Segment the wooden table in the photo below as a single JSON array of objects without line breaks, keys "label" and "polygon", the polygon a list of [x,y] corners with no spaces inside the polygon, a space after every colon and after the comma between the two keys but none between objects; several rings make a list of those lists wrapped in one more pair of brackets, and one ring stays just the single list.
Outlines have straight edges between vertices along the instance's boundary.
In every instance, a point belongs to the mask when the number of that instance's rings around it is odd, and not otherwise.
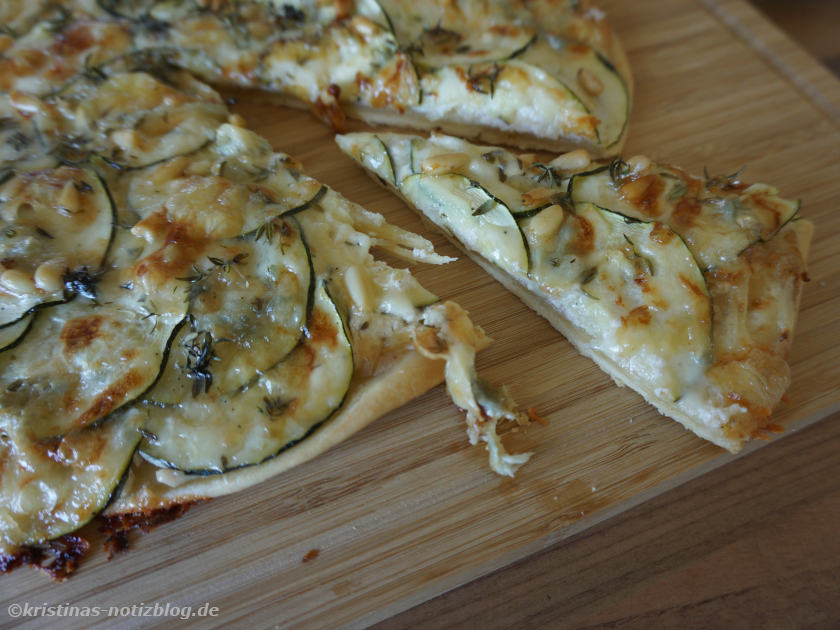
[{"label": "wooden table", "polygon": [[[431,290],[462,302],[496,341],[479,359],[480,370],[491,380],[507,382],[521,403],[534,406],[550,421],[505,437],[517,447],[537,453],[513,481],[489,473],[484,451],[467,445],[459,417],[440,387],[390,414],[317,459],[244,492],[215,500],[140,539],[132,551],[109,562],[97,550],[67,584],[53,585],[34,572],[19,571],[0,580],[0,626],[12,624],[6,609],[11,603],[122,606],[144,603],[219,607],[219,616],[193,619],[199,626],[330,628],[340,626],[521,628],[554,627],[829,627],[840,618],[836,525],[840,522],[840,280],[837,259],[840,248],[840,83],[741,0],[601,0],[628,50],[636,76],[637,95],[626,154],[643,153],[693,171],[733,172],[747,163],[746,179],[768,179],[788,197],[802,197],[806,215],[818,224],[792,361],[793,380],[788,403],[776,413],[787,434],[767,445],[752,444],[740,459],[732,458],[661,417],[632,392],[618,388],[532,312],[464,258],[444,268],[420,267],[416,274]],[[306,115],[242,100],[236,109],[277,147],[301,158],[307,170],[352,199],[415,231],[424,227],[396,198],[372,185],[334,146],[329,131]],[[62,618],[62,627],[172,627],[171,618]],[[457,253],[442,237],[429,234],[442,253]],[[37,627],[46,619],[32,617],[20,626]]]},{"label": "wooden table", "polygon": [[[379,630],[403,628],[621,628],[625,630],[659,628],[699,629],[840,628],[840,414],[836,413],[821,422],[670,491],[586,531],[376,625]],[[814,72],[834,107],[835,121],[840,120],[840,86],[802,55],[800,46],[840,77],[840,4],[832,0],[810,0],[794,3],[776,0],[752,0],[765,16],[735,2],[711,3],[741,38],[767,45],[758,49],[788,68]],[[834,199],[840,205],[840,181],[836,181]],[[840,275],[840,264],[835,253],[834,271]]]}]

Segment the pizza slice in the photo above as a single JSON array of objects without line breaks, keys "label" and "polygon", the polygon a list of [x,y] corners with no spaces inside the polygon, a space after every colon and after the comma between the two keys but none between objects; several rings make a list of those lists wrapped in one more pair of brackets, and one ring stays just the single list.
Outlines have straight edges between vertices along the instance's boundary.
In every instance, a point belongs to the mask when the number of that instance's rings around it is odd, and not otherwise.
[{"label": "pizza slice", "polygon": [[29,116],[17,123],[37,126],[32,162],[5,161],[0,196],[0,340],[0,566],[4,571],[26,561],[42,565],[50,549],[63,549],[48,570],[63,578],[87,545],[74,533],[100,513],[117,523],[151,522],[160,514],[177,513],[192,502],[243,489],[313,457],[445,379],[454,402],[467,413],[470,440],[487,444],[492,469],[510,476],[529,456],[507,454],[496,433],[496,422],[519,419],[509,398],[485,386],[475,374],[472,361],[489,340],[456,303],[439,301],[409,273],[375,258],[370,249],[379,247],[410,262],[445,263],[425,239],[390,225],[305,174],[300,164],[241,126],[212,92],[170,68],[155,74],[118,66],[95,78],[80,77],[59,93],[26,99]]},{"label": "pizza slice", "polygon": [[733,452],[770,427],[771,414],[791,381],[787,358],[792,341],[812,225],[799,217],[799,203],[780,198],[774,188],[763,184],[746,185],[738,175],[699,178],[640,156],[599,165],[580,149],[546,162],[439,134],[426,138],[411,135],[358,133],[337,137],[338,146],[449,236],[481,266],[545,318],[618,383],[633,388],[660,411],[706,439]]},{"label": "pizza slice", "polygon": [[632,89],[628,63],[602,12],[585,2],[567,0],[550,2],[512,2],[365,0],[350,2],[331,0],[274,0],[163,2],[156,0],[77,0],[60,4],[12,2],[7,10],[11,26],[0,37],[0,90],[43,96],[62,89],[82,75],[97,76],[101,66],[118,57],[142,54],[155,55],[214,84],[272,92],[281,103],[308,108],[340,132],[347,116],[368,122],[427,130],[435,128],[459,135],[518,146],[554,150],[584,147],[596,155],[617,153],[625,139]]}]

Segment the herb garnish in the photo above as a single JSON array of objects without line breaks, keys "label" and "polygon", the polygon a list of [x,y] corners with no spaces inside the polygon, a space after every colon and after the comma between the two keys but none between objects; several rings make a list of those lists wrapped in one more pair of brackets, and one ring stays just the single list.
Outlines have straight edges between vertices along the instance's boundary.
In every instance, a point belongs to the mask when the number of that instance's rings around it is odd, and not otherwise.
[{"label": "herb garnish", "polygon": [[742,167],[737,171],[729,175],[721,176],[710,176],[710,175],[706,167],[704,167],[705,186],[707,190],[713,187],[724,189],[736,186],[740,183],[739,178],[745,167]]},{"label": "herb garnish", "polygon": [[248,257],[248,253],[240,252],[228,261],[217,257],[208,256],[208,260],[214,265],[220,267],[223,272],[228,273],[230,272],[232,265],[240,264]]},{"label": "herb garnish", "polygon": [[474,72],[472,66],[468,70],[468,75],[467,79],[468,87],[473,91],[488,95],[492,98],[494,95],[496,80],[504,67],[495,63],[490,67],[480,71]]},{"label": "herb garnish", "polygon": [[631,170],[630,165],[619,156],[612,160],[609,166],[609,173],[611,180],[615,183],[620,183],[623,178],[629,174]]},{"label": "herb garnish", "polygon": [[291,401],[285,400],[280,397],[270,398],[264,396],[263,401],[265,405],[265,413],[271,417],[278,417],[282,415],[289,406]]},{"label": "herb garnish", "polygon": [[441,27],[440,20],[437,25],[431,28],[424,27],[421,37],[422,40],[429,40],[434,46],[443,46],[449,44],[456,44],[462,40],[463,36],[459,33],[455,31]]},{"label": "herb garnish", "polygon": [[649,258],[640,253],[634,242],[625,233],[624,238],[630,246],[632,250],[632,256],[631,260],[635,259],[641,261],[649,275],[653,276],[655,272],[654,262]]},{"label": "herb garnish", "polygon": [[[193,399],[203,392],[207,394],[212,384],[213,378],[209,368],[210,363],[215,357],[213,350],[214,341],[212,334],[208,331],[198,331],[192,341],[185,344],[187,348],[187,362],[184,367],[187,377],[193,381],[192,388]],[[191,326],[195,321],[191,319]]]},{"label": "herb garnish", "polygon": [[96,300],[96,285],[102,275],[102,271],[91,273],[86,265],[79,269],[71,270],[67,269],[62,277],[64,288],[64,294],[66,299],[74,295],[80,295],[92,300]]},{"label": "herb garnish", "polygon": [[678,180],[674,185],[668,195],[667,199],[670,201],[675,201],[680,199],[685,196],[688,191],[688,186],[683,180]]},{"label": "herb garnish", "polygon": [[207,275],[206,273],[200,270],[197,266],[193,265],[192,268],[193,274],[190,276],[175,278],[178,280],[188,282],[190,285],[187,294],[187,300],[191,302],[195,298],[206,290],[203,282]]},{"label": "herb garnish", "polygon": [[472,216],[479,216],[484,214],[492,209],[496,202],[493,198],[489,198],[481,204],[472,212]]}]

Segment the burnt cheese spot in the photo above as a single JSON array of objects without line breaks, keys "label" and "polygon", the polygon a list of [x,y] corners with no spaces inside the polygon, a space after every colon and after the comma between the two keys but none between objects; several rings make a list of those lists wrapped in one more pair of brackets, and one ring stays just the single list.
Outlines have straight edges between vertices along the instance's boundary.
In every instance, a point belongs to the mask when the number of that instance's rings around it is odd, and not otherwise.
[{"label": "burnt cheese spot", "polygon": [[99,334],[100,329],[103,322],[103,317],[99,315],[89,315],[91,316],[81,317],[68,321],[64,326],[60,334],[60,339],[63,345],[65,354],[70,355],[89,346],[96,338]]},{"label": "burnt cheese spot", "polygon": [[672,215],[673,221],[678,225],[684,227],[690,227],[695,224],[701,212],[702,207],[698,199],[683,197],[676,205]]},{"label": "burnt cheese spot", "polygon": [[574,236],[569,245],[570,252],[580,255],[584,255],[593,251],[595,244],[595,230],[591,222],[582,216],[576,215],[570,215],[575,224]]},{"label": "burnt cheese spot", "polygon": [[637,178],[631,179],[623,184],[619,190],[620,197],[634,206],[647,216],[656,216],[660,215],[659,201],[664,189],[664,185],[661,179],[657,176],[653,174],[648,174]]},{"label": "burnt cheese spot", "polygon": [[627,327],[638,326],[646,326],[650,324],[652,317],[649,308],[646,306],[639,306],[630,311],[626,316],[622,317],[622,324]]},{"label": "burnt cheese spot", "polygon": [[90,30],[89,25],[83,24],[76,24],[57,35],[54,42],[50,48],[57,56],[66,57],[73,56],[86,50],[94,44],[94,38]]},{"label": "burnt cheese spot", "polygon": [[696,296],[703,298],[707,297],[704,289],[696,283],[691,280],[687,278],[682,274],[679,274],[680,282]]},{"label": "burnt cheese spot", "polygon": [[325,314],[321,311],[315,310],[312,314],[308,329],[310,338],[314,344],[327,344],[331,347],[337,346],[338,332]]}]

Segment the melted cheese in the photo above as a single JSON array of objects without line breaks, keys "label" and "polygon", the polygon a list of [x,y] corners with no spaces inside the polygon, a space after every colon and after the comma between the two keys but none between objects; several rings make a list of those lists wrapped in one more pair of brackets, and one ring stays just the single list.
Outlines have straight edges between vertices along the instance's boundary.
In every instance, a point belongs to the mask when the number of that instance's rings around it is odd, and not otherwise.
[{"label": "melted cheese", "polygon": [[[0,319],[0,325],[7,325],[42,305],[63,302],[72,292],[66,288],[64,277],[73,272],[95,272],[100,266],[111,241],[113,225],[113,209],[106,190],[96,174],[88,169],[63,166],[53,169],[24,173],[13,177],[0,187]],[[48,282],[44,277],[47,268],[52,268],[54,279]]]},{"label": "melted cheese", "polygon": [[257,377],[234,391],[217,386],[193,398],[186,396],[171,404],[146,406],[148,436],[141,448],[142,454],[154,463],[190,472],[221,472],[260,463],[303,439],[334,412],[342,403],[354,373],[353,354],[339,314],[322,285],[316,289],[315,304],[306,338],[288,357],[260,370]]},{"label": "melted cheese", "polygon": [[[793,220],[800,204],[777,198],[775,190],[765,185],[744,186],[733,177],[698,179],[641,158],[586,172],[586,160],[557,160],[548,164],[530,164],[500,149],[475,146],[457,139],[436,135],[428,141],[398,134],[377,134],[395,174],[393,186],[418,209],[476,253],[511,276],[529,293],[538,296],[560,315],[574,343],[619,380],[637,389],[649,400],[705,438],[735,451],[763,426],[789,383],[789,369],[785,360],[795,317],[810,223]],[[467,180],[492,192],[497,204],[520,204],[516,218],[526,237],[530,267],[517,266],[523,247],[515,240],[484,239],[480,211],[463,211],[458,183]],[[366,167],[381,174],[383,160],[369,134],[350,134],[338,138],[339,146]],[[449,182],[449,196],[418,189],[418,169],[442,165],[432,176],[440,187]],[[451,214],[463,217],[457,229],[452,229]],[[565,161],[583,173],[563,171]],[[545,202],[528,211],[528,200]]]},{"label": "melted cheese", "polygon": [[[629,109],[629,89],[609,59],[612,44],[596,34],[609,33],[603,20],[590,20],[572,5],[559,9],[569,20],[546,20],[538,3],[532,7],[523,3],[421,3],[364,1],[352,4],[255,2],[227,3],[210,12],[193,5],[110,3],[107,13],[95,3],[76,0],[57,25],[45,20],[11,45],[0,64],[7,82],[0,89],[25,91],[40,95],[56,91],[85,68],[107,73],[147,63],[170,62],[213,82],[273,90],[308,104],[336,128],[344,124],[343,104],[407,114],[406,124],[494,129],[513,134],[607,147],[622,141]],[[122,147],[132,164],[149,163],[165,152]],[[200,130],[189,126],[196,115],[213,116],[201,108],[188,107],[181,123],[184,134],[200,136]],[[61,68],[43,51],[52,46],[61,60]],[[122,133],[117,144],[134,145],[131,134]]]},{"label": "melted cheese", "polygon": [[[98,423],[109,414],[137,397],[153,383],[161,370],[172,334],[185,315],[187,306],[184,283],[173,281],[157,287],[158,291],[148,292],[138,278],[120,269],[110,269],[91,287],[89,296],[78,296],[72,301],[40,311],[23,344],[0,354],[2,373],[0,380],[0,423],[21,423],[32,437],[48,438]],[[119,239],[117,246],[130,247],[130,240]],[[146,260],[141,258],[134,272],[139,273]]]},{"label": "melted cheese", "polygon": [[140,438],[140,413],[132,412],[113,419],[97,430],[75,432],[59,440],[45,443],[33,440],[25,426],[18,422],[0,424],[0,553],[12,553],[21,545],[42,543],[74,531],[89,521],[105,507],[126,472]]}]

